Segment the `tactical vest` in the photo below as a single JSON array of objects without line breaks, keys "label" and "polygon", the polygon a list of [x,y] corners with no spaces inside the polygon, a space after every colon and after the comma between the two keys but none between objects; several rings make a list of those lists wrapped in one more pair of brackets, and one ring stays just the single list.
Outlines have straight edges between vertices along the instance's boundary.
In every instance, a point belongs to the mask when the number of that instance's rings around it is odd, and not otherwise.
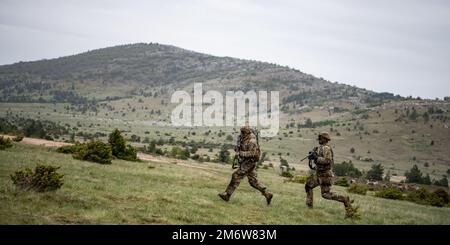
[{"label": "tactical vest", "polygon": [[328,165],[316,164],[317,170],[318,171],[322,172],[329,171],[331,170],[334,164],[334,153],[331,146],[329,145],[323,145],[318,147],[318,153],[319,157],[324,157],[323,147],[326,146],[328,146],[330,148],[331,154],[331,163]]}]

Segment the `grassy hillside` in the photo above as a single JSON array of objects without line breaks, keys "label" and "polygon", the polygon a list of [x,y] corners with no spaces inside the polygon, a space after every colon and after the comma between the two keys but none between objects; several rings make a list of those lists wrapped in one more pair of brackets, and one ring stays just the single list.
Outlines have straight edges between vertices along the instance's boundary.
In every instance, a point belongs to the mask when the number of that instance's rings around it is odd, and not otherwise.
[{"label": "grassy hillside", "polygon": [[[0,224],[114,224],[118,223],[129,224],[355,224],[450,224],[450,209],[418,205],[409,202],[388,200],[368,196],[350,195],[356,200],[355,204],[360,206],[362,219],[358,221],[344,220],[344,207],[338,203],[322,199],[318,188],[315,192],[315,208],[309,211],[304,204],[305,196],[303,184],[285,183],[275,169],[258,170],[259,179],[268,186],[275,195],[272,205],[267,206],[263,197],[244,180],[230,202],[226,203],[218,198],[217,193],[224,190],[229,181],[231,171],[230,166],[211,163],[199,163],[162,158],[151,162],[131,162],[115,160],[110,166],[75,160],[69,155],[57,153],[52,149],[15,143],[13,147],[0,152]],[[46,163],[61,166],[60,172],[64,174],[65,183],[60,190],[52,193],[17,192],[8,176],[18,169],[26,167],[33,168],[36,163]],[[347,193],[342,187],[332,187],[337,193]]]}]

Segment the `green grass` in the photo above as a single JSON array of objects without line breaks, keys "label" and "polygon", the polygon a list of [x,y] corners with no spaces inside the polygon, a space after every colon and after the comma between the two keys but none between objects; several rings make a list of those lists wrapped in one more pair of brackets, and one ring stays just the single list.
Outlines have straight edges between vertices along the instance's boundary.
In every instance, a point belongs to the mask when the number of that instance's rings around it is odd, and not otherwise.
[{"label": "green grass", "polygon": [[[244,180],[229,203],[224,202],[216,195],[225,189],[232,172],[231,168],[220,164],[183,162],[177,164],[149,162],[131,162],[116,160],[110,165],[105,165],[75,160],[69,155],[57,153],[52,149],[15,143],[13,147],[0,152],[0,224],[227,224],[450,224],[450,209],[425,206],[403,201],[386,200],[369,196],[351,195],[355,200],[355,204],[360,206],[361,220],[355,221],[344,219],[344,207],[339,203],[320,198],[320,189],[315,189],[315,208],[310,210],[305,207],[304,185],[295,183],[284,183],[282,178],[272,169],[258,171],[259,178],[275,195],[271,206],[267,206],[263,197]],[[8,176],[17,170],[26,167],[33,168],[37,163],[45,163],[61,166],[60,172],[64,174],[65,183],[60,190],[50,193],[18,192]],[[343,187],[332,186],[335,192],[343,194],[347,193]]]}]

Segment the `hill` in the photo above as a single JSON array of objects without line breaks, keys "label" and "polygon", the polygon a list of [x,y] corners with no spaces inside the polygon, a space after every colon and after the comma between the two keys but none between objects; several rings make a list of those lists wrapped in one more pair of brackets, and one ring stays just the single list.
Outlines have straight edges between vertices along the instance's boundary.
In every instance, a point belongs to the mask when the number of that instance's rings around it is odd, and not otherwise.
[{"label": "hill", "polygon": [[166,95],[174,89],[179,89],[196,82],[202,82],[207,87],[221,90],[225,89],[258,90],[276,90],[281,91],[285,103],[306,104],[322,103],[326,100],[342,100],[369,105],[389,99],[400,99],[400,97],[387,93],[376,93],[354,87],[336,83],[332,83],[284,66],[262,62],[225,57],[218,57],[186,50],[172,46],[157,44],[145,44],[141,43],[111,47],[90,51],[76,55],[47,60],[28,62],[22,62],[10,65],[0,66],[0,86],[1,102],[85,102],[93,99],[100,100],[125,98],[133,95],[156,96]]}]

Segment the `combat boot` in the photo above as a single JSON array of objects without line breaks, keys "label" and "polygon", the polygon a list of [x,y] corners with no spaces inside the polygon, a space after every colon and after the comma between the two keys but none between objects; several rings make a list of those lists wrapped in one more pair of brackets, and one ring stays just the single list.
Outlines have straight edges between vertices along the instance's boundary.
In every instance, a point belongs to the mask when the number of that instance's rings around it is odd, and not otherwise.
[{"label": "combat boot", "polygon": [[351,200],[349,196],[345,196],[347,197],[344,197],[344,204],[345,208],[347,208],[351,207],[351,205],[354,201],[355,200]]},{"label": "combat boot", "polygon": [[350,199],[349,196],[345,196],[347,197],[344,197],[344,205],[346,209],[350,207],[351,205]]},{"label": "combat boot", "polygon": [[352,204],[354,201],[355,200],[350,200],[349,196],[345,197],[344,202],[345,209],[346,211],[345,218],[355,219],[360,219],[360,215],[358,211],[359,207],[357,206],[352,206]]},{"label": "combat boot", "polygon": [[231,195],[226,192],[222,192],[224,193],[220,193],[218,194],[220,198],[227,202],[229,201]]},{"label": "combat boot", "polygon": [[269,192],[265,192],[263,195],[265,196],[267,203],[267,205],[270,205],[271,201],[273,197],[273,194]]}]

